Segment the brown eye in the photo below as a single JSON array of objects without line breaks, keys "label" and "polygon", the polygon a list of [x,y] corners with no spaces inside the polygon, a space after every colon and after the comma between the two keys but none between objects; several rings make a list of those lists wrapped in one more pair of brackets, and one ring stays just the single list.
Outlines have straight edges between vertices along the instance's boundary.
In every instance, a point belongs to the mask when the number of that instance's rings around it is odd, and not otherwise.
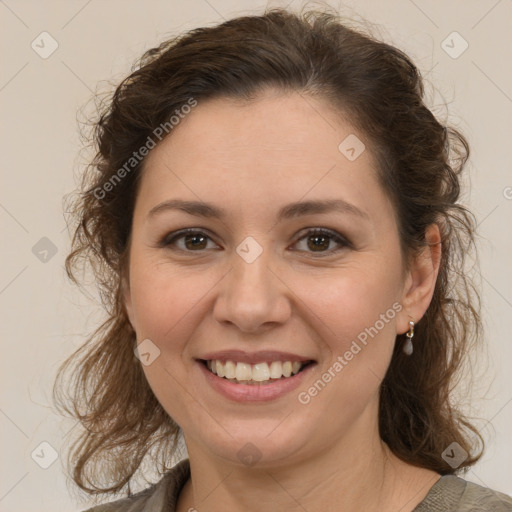
[{"label": "brown eye", "polygon": [[316,253],[320,255],[328,254],[332,254],[346,247],[350,247],[350,243],[340,235],[334,231],[323,228],[321,229],[313,229],[306,233],[306,235],[300,238],[296,245],[304,241],[306,248],[298,250],[312,253]]},{"label": "brown eye", "polygon": [[185,235],[184,240],[185,247],[190,250],[199,249],[205,249],[207,244],[206,241],[208,238],[200,234],[195,234],[193,235]]},{"label": "brown eye", "polygon": [[318,251],[322,251],[329,248],[330,240],[329,236],[321,235],[311,235],[307,237],[308,239],[308,248],[315,252]]},{"label": "brown eye", "polygon": [[161,241],[160,246],[163,247],[175,248],[187,252],[198,252],[209,248],[207,243],[212,240],[209,236],[202,232],[191,229],[182,231],[168,235]]}]

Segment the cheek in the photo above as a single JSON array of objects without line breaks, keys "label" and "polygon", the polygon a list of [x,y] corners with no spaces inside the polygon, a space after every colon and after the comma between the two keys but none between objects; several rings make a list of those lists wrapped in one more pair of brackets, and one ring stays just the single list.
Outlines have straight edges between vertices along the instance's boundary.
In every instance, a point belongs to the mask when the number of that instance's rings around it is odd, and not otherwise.
[{"label": "cheek", "polygon": [[330,426],[325,426],[327,438],[336,436],[342,430],[349,427],[370,405],[376,406],[379,388],[389,366],[396,336],[395,319],[401,306],[398,300],[396,275],[379,272],[377,268],[366,265],[360,269],[352,268],[345,273],[340,272],[337,279],[310,279],[303,281],[304,285],[299,294],[305,298],[306,305],[321,321],[316,325],[324,344],[326,357],[310,382],[299,391],[299,401],[305,412],[314,417],[330,417]]},{"label": "cheek", "polygon": [[[397,272],[381,263],[369,263],[333,271],[330,275],[309,277],[305,279],[295,279],[295,286],[300,297],[335,334],[341,338],[354,337],[360,332],[376,323],[381,314],[385,314],[391,309],[388,316],[394,318],[396,311],[392,307],[399,297],[399,277]],[[392,322],[385,322],[386,326]]]},{"label": "cheek", "polygon": [[[381,314],[385,314],[392,306],[398,296],[399,269],[389,261],[374,258],[370,256],[348,264],[341,268],[324,269],[320,272],[302,272],[291,268],[283,269],[283,280],[293,285],[293,294],[283,300],[295,301],[294,295],[300,299],[296,306],[297,313],[305,321],[312,312],[323,327],[338,339],[339,349],[343,349],[345,344],[378,321]],[[184,334],[194,328],[194,322],[200,324],[200,316],[208,314],[205,308],[213,309],[216,291],[225,273],[221,267],[198,268],[194,267],[177,269],[171,264],[134,257],[131,275],[131,293],[138,341],[148,338],[159,344],[165,344],[168,350],[170,338],[179,344]],[[387,331],[391,322],[386,322],[385,328],[378,330]]]},{"label": "cheek", "polygon": [[189,379],[191,359],[184,356],[188,341],[198,327],[208,305],[208,290],[213,290],[216,279],[208,276],[208,272],[178,272],[168,264],[133,259],[134,264],[130,277],[133,309],[136,321],[137,342],[147,339],[151,340],[159,350],[157,358],[150,364],[142,367],[148,383],[159,402],[163,405],[168,414],[182,427],[190,425],[190,417],[199,417],[202,411],[193,409],[198,406],[195,400],[190,400],[184,388],[190,389]]},{"label": "cheek", "polygon": [[177,300],[183,290],[180,289],[179,283],[175,283],[171,286],[165,287],[163,282],[156,282],[150,279],[139,280],[132,281],[132,301],[135,319],[136,319],[136,330],[138,340],[148,338],[159,345],[163,340],[164,335],[172,326],[178,322],[184,311],[183,307],[186,301]]},{"label": "cheek", "polygon": [[213,285],[209,285],[208,272],[198,275],[197,270],[188,274],[186,270],[178,270],[170,264],[160,261],[156,262],[142,255],[133,257],[130,278],[131,297],[135,319],[137,335],[138,339],[149,338],[161,344],[170,336],[177,339],[173,332],[199,304],[202,296]]},{"label": "cheek", "polygon": [[[302,282],[298,295],[303,299],[306,305],[320,321],[318,325],[328,356],[318,373],[329,370],[337,376],[336,383],[331,389],[350,402],[357,397],[362,400],[364,395],[370,395],[376,391],[388,368],[396,337],[396,317],[402,307],[399,301],[399,289],[400,269],[383,261],[371,262],[369,258],[364,264],[351,266],[323,278],[296,279],[295,284],[299,287]],[[334,369],[333,365],[337,360],[339,364]]]}]

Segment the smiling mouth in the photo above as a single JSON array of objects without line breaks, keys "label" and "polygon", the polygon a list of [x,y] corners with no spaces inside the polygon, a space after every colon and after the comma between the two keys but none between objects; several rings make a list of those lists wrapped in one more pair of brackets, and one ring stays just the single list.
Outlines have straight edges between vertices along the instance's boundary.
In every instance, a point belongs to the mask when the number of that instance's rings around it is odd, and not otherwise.
[{"label": "smiling mouth", "polygon": [[281,361],[263,362],[255,364],[251,364],[229,360],[224,361],[218,360],[201,360],[202,364],[212,373],[230,382],[245,385],[266,385],[281,380],[292,378],[314,362],[308,361],[301,362]]}]

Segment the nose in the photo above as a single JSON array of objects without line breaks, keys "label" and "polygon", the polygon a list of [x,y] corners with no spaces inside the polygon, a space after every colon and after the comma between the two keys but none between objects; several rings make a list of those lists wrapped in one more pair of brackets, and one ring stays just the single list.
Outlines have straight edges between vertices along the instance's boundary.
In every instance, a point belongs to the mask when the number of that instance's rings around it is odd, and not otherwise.
[{"label": "nose", "polygon": [[250,263],[244,260],[238,253],[234,252],[232,269],[221,282],[219,291],[214,308],[214,316],[216,320],[222,323],[236,326],[239,330],[248,333],[254,333],[284,324],[291,314],[291,305],[288,296],[289,290],[272,267],[267,249],[260,256]]}]

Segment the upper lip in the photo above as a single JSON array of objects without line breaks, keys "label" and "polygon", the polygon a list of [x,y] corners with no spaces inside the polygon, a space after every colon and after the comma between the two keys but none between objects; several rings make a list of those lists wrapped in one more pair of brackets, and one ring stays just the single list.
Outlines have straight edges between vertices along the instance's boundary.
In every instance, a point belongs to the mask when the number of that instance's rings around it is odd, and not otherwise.
[{"label": "upper lip", "polygon": [[204,355],[200,359],[208,361],[209,360],[219,360],[223,361],[228,360],[250,364],[255,364],[263,362],[281,361],[302,362],[314,361],[312,358],[304,357],[299,355],[286,352],[266,350],[268,351],[247,352],[240,350],[225,350],[223,351],[212,352]]}]

